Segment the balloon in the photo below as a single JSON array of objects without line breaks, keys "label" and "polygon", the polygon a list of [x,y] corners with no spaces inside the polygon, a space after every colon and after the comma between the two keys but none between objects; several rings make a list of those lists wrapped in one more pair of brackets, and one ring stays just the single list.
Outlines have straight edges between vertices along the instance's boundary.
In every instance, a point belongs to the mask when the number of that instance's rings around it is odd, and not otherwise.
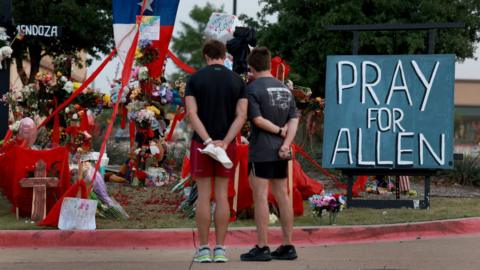
[{"label": "balloon", "polygon": [[26,117],[26,118],[21,119],[18,132],[17,139],[19,139],[25,141],[28,147],[30,147],[35,143],[37,136],[37,128],[35,123],[30,117]]}]

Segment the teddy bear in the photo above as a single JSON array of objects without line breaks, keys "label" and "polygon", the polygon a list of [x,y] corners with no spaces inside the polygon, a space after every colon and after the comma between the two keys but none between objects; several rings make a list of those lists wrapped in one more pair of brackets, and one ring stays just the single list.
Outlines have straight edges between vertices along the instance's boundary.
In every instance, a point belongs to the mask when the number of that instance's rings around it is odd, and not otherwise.
[{"label": "teddy bear", "polygon": [[0,48],[0,69],[2,69],[2,63],[4,59],[10,58],[13,52],[12,48],[8,46],[4,46]]}]

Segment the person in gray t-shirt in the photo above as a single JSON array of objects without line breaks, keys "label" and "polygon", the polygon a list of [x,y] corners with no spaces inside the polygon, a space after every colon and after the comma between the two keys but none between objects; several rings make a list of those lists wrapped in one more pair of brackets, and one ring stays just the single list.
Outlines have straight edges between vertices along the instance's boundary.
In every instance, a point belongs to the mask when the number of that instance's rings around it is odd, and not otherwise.
[{"label": "person in gray t-shirt", "polygon": [[[288,161],[291,157],[290,146],[295,136],[298,125],[298,115],[293,95],[286,86],[271,75],[270,67],[271,59],[270,53],[267,48],[261,47],[253,50],[248,58],[248,63],[255,81],[247,86],[248,106],[248,117],[251,122],[251,132],[249,148],[250,185],[253,192],[255,219],[257,230],[257,245],[247,253],[241,255],[241,261],[265,261],[273,259],[293,260],[298,257],[292,244],[293,214],[292,204],[289,199],[287,185],[287,173]],[[267,243],[268,223],[269,216],[268,197],[269,184],[279,208],[283,235],[283,242],[281,246],[271,253]]]}]

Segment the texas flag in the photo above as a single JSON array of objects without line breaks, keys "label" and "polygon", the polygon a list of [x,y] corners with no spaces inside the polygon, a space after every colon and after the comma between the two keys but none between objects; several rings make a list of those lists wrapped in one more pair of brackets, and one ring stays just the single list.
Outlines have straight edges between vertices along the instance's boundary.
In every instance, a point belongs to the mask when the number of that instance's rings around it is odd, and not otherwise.
[{"label": "texas flag", "polygon": [[158,40],[153,40],[153,46],[159,49],[159,58],[148,66],[151,76],[155,78],[161,75],[163,70],[163,65],[170,40],[172,36],[179,0],[113,0],[113,18],[114,38],[120,61],[124,62],[126,54],[132,43],[136,32],[136,26],[137,16],[140,15],[142,6],[145,1],[145,7],[144,16],[160,16],[160,28]]}]

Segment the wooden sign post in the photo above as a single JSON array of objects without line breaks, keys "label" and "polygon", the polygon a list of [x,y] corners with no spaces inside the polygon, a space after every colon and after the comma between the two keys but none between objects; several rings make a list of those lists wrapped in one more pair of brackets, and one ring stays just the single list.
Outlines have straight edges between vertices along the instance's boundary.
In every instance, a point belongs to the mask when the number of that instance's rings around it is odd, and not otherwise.
[{"label": "wooden sign post", "polygon": [[19,182],[22,188],[33,188],[32,207],[31,217],[32,221],[39,221],[44,219],[46,215],[46,195],[47,187],[58,187],[58,177],[46,177],[46,166],[45,161],[41,160],[36,163],[34,177],[30,178],[24,178]]}]

